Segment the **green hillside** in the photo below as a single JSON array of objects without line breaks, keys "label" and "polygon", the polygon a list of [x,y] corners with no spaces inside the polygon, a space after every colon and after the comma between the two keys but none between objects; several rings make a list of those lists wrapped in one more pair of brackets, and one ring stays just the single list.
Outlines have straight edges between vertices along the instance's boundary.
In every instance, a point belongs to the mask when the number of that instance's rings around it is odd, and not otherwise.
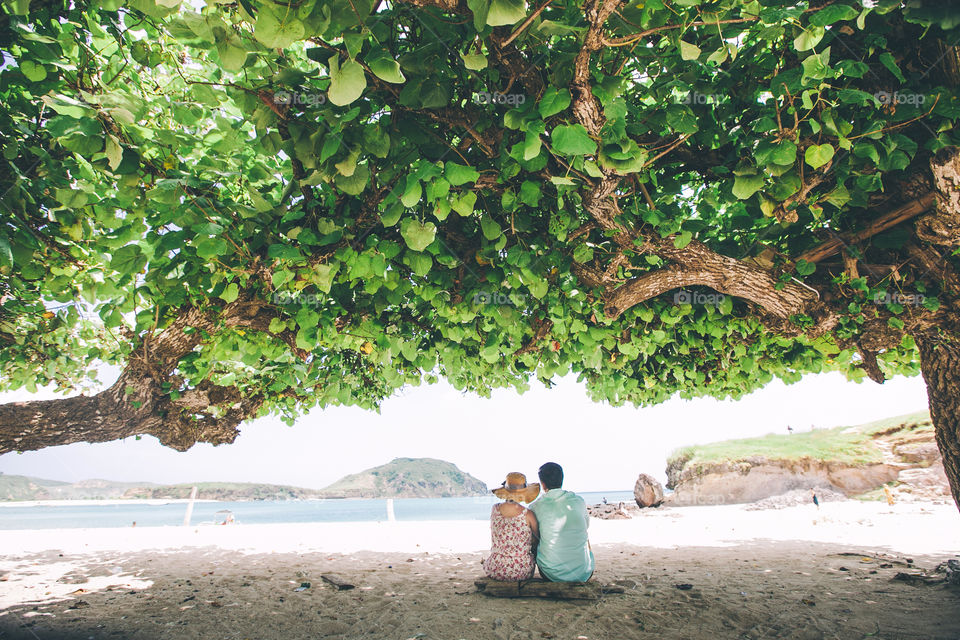
[{"label": "green hillside", "polygon": [[854,465],[881,462],[884,457],[875,440],[886,432],[908,430],[914,433],[932,432],[933,426],[927,410],[854,426],[841,426],[791,434],[774,434],[753,438],[729,440],[681,448],[674,451],[668,459],[668,475],[686,465],[736,462],[759,456],[772,460],[795,460],[806,458]]},{"label": "green hillside", "polygon": [[386,464],[355,474],[348,475],[323,489],[324,493],[331,496],[352,497],[444,497],[483,495],[488,492],[486,484],[478,479],[460,470],[452,463],[430,458],[398,458]]},{"label": "green hillside", "polygon": [[50,499],[49,487],[68,486],[69,483],[15,475],[0,474],[0,501]]},{"label": "green hillside", "polygon": [[284,500],[317,498],[322,497],[320,491],[293,486],[253,483],[213,482],[200,482],[152,487],[140,487],[126,491],[123,497],[133,499],[185,499],[190,497],[192,487],[196,486],[198,490],[197,498],[204,500],[233,501],[256,500]]},{"label": "green hillside", "polygon": [[185,499],[190,497],[192,487],[198,487],[198,499],[223,501],[307,499],[329,497],[443,497],[480,495],[488,493],[485,483],[461,471],[451,463],[431,458],[398,458],[384,465],[346,476],[322,490],[283,485],[233,482],[206,482],[163,485],[141,482],[120,482],[94,479],[73,483],[0,473],[0,501],[123,499]]}]

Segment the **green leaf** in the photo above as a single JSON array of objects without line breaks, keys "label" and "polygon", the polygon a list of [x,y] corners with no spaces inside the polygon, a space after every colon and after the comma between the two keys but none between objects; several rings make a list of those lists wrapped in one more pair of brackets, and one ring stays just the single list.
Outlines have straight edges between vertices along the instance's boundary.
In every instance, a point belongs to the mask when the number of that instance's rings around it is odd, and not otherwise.
[{"label": "green leaf", "polygon": [[119,273],[125,275],[129,275],[139,273],[147,263],[147,259],[138,245],[134,244],[130,244],[119,248],[113,254],[110,261],[110,268]]},{"label": "green leaf", "polygon": [[346,194],[356,196],[364,191],[369,180],[370,174],[369,168],[365,165],[358,165],[351,176],[345,176],[338,173],[334,179],[335,185]]},{"label": "green leaf", "polygon": [[331,82],[326,95],[332,104],[339,106],[344,106],[353,102],[361,96],[366,86],[366,80],[363,68],[360,64],[352,60],[348,60],[340,67],[339,62],[339,55],[335,54],[330,58],[328,63],[330,71]]},{"label": "green leaf", "polygon": [[411,208],[418,204],[422,196],[422,188],[419,180],[411,175],[407,177],[406,183],[406,187],[400,199],[404,206],[408,208]]},{"label": "green leaf", "polygon": [[680,40],[678,44],[682,59],[688,61],[697,59],[701,54],[701,49],[696,45]]},{"label": "green leaf", "polygon": [[776,164],[781,165],[790,165],[794,163],[796,159],[797,146],[792,140],[783,140],[774,148],[770,155],[770,160]]},{"label": "green leaf", "polygon": [[586,263],[593,259],[594,253],[593,248],[586,244],[580,244],[574,249],[573,256],[573,260],[578,263]]},{"label": "green leaf", "polygon": [[538,110],[540,114],[544,119],[561,112],[567,109],[571,103],[571,96],[569,90],[565,88],[559,89],[555,87],[550,87],[543,94],[538,105]]},{"label": "green leaf", "polygon": [[558,154],[569,156],[594,154],[597,148],[596,143],[589,137],[585,128],[579,124],[573,125],[562,125],[554,128],[551,134],[552,147]]},{"label": "green leaf", "polygon": [[810,80],[821,80],[832,76],[835,72],[829,67],[830,51],[830,47],[828,47],[818,54],[810,54],[802,61],[801,66],[803,70],[802,81],[807,82]]},{"label": "green leaf", "polygon": [[232,72],[240,71],[246,63],[248,53],[239,37],[232,33],[228,37],[222,40],[217,40],[216,47],[220,60],[220,65],[224,70]]},{"label": "green leaf", "polygon": [[803,276],[807,276],[813,274],[816,270],[816,264],[802,259],[797,261],[796,266],[796,271],[799,275]]},{"label": "green leaf", "polygon": [[513,25],[526,17],[526,3],[522,0],[490,0],[486,21],[487,26],[498,26]]},{"label": "green leaf", "polygon": [[38,64],[30,60],[21,60],[19,64],[20,69],[26,78],[32,82],[40,82],[47,78],[47,72],[42,64]]},{"label": "green leaf", "polygon": [[466,69],[477,71],[487,68],[488,64],[488,60],[484,55],[478,54],[460,54]]},{"label": "green leaf", "polygon": [[751,175],[747,176],[736,176],[732,190],[733,195],[742,200],[750,198],[755,193],[764,187],[765,182],[762,175]]},{"label": "green leaf", "polygon": [[682,249],[686,247],[692,240],[692,233],[689,231],[683,231],[683,232],[675,236],[673,243],[676,249]]},{"label": "green leaf", "polygon": [[473,14],[474,27],[478,33],[484,30],[487,23],[487,18],[489,10],[489,0],[467,0],[468,7]]},{"label": "green leaf", "polygon": [[814,27],[805,30],[798,36],[794,40],[793,45],[795,50],[799,52],[809,51],[815,47],[822,39],[826,32],[822,27]]},{"label": "green leaf", "polygon": [[[260,6],[257,12],[257,18],[254,28],[254,37],[268,48],[282,49],[305,37],[305,30],[302,22],[298,20],[294,11],[287,7],[276,7],[265,4]],[[176,0],[177,4],[181,0]]]},{"label": "green leaf", "polygon": [[498,223],[496,223],[489,214],[484,214],[481,218],[480,222],[483,235],[487,240],[494,240],[502,234],[502,229]]},{"label": "green leaf", "polygon": [[435,239],[437,229],[434,223],[430,222],[423,223],[408,217],[401,223],[400,230],[401,235],[409,248],[414,251],[422,251],[428,247]]},{"label": "green leaf", "polygon": [[825,143],[820,145],[812,145],[806,149],[804,156],[805,162],[815,169],[819,168],[827,163],[833,158],[835,151],[832,145]]},{"label": "green leaf", "polygon": [[464,193],[458,198],[452,198],[450,202],[452,208],[460,215],[466,217],[472,215],[477,198],[476,192],[470,191]]},{"label": "green leaf", "polygon": [[879,60],[884,66],[891,73],[902,83],[906,82],[905,78],[900,70],[892,53],[885,51],[879,55]]},{"label": "green leaf", "polygon": [[365,61],[375,75],[384,81],[397,84],[405,82],[406,78],[401,71],[400,66],[389,54],[388,52],[381,48],[375,48],[366,56]]},{"label": "green leaf", "polygon": [[818,11],[811,16],[809,22],[813,25],[823,27],[839,21],[843,21],[850,20],[858,16],[858,11],[849,6],[841,4],[833,4]]},{"label": "green leaf", "polygon": [[219,296],[223,300],[228,303],[234,302],[237,298],[239,294],[239,289],[237,283],[230,283]]},{"label": "green leaf", "polygon": [[686,134],[691,134],[699,131],[699,125],[696,117],[690,108],[684,105],[678,105],[674,104],[667,107],[666,120],[668,125],[673,129],[679,133]]},{"label": "green leaf", "polygon": [[731,314],[733,310],[733,297],[729,295],[723,295],[718,306],[718,308],[722,314],[727,315]]},{"label": "green leaf", "polygon": [[453,162],[447,161],[444,167],[444,175],[451,185],[458,186],[468,183],[474,183],[480,178],[480,173],[470,167]]}]

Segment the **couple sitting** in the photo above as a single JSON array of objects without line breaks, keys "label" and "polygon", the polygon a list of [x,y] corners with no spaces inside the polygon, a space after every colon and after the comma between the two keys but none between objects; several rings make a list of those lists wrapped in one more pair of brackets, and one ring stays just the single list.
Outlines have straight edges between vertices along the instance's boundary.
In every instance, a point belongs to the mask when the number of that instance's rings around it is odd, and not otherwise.
[{"label": "couple sitting", "polygon": [[[494,580],[509,581],[527,580],[533,577],[535,568],[539,567],[540,575],[547,580],[561,582],[586,582],[594,572],[594,557],[587,538],[588,517],[584,500],[572,492],[562,490],[563,472],[559,464],[548,462],[539,469],[540,484],[527,485],[523,473],[510,473],[501,487],[493,490],[494,495],[506,501],[494,505],[491,514],[492,547],[490,556],[484,560],[483,565],[487,575]],[[519,502],[533,503],[528,509]],[[545,491],[537,500],[542,485]]]}]

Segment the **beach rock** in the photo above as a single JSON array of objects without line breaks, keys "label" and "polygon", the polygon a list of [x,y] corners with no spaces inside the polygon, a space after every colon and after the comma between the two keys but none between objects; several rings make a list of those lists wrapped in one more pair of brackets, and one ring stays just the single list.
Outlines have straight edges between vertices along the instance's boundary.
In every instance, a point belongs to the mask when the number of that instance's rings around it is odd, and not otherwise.
[{"label": "beach rock", "polygon": [[658,481],[648,474],[641,473],[636,481],[634,491],[634,496],[637,504],[640,508],[657,507],[663,503],[664,497],[664,491],[663,487]]},{"label": "beach rock", "polygon": [[960,586],[960,561],[954,559],[950,559],[937,567],[936,571],[939,572],[945,573],[945,580],[948,584]]},{"label": "beach rock", "polygon": [[617,503],[589,505],[587,507],[588,516],[600,519],[611,520],[631,519],[640,512],[639,508],[631,504],[621,502]]},{"label": "beach rock", "polygon": [[[762,499],[746,506],[745,510],[779,509],[808,504],[813,507],[812,497],[809,489],[800,489],[787,492],[783,494]],[[843,501],[848,499],[844,494],[827,487],[816,487],[815,492],[821,504],[827,502]]]}]

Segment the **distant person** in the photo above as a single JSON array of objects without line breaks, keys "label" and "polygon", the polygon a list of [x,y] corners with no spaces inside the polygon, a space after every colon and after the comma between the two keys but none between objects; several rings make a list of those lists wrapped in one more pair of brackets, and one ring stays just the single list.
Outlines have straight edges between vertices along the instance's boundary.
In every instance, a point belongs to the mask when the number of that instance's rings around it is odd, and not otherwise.
[{"label": "distant person", "polygon": [[819,500],[817,495],[816,494],[814,489],[811,489],[812,500],[818,510],[819,510]]},{"label": "distant person", "polygon": [[520,504],[532,502],[540,494],[540,484],[527,485],[525,475],[517,471],[508,474],[503,484],[491,492],[505,501],[492,506],[490,522],[492,547],[490,555],[482,562],[487,576],[495,580],[506,581],[529,580],[533,576],[536,566],[535,558],[538,533],[538,522],[533,512]]},{"label": "distant person", "polygon": [[794,431],[792,427],[793,426],[788,425],[787,428],[788,434],[791,435],[792,435],[793,431]]},{"label": "distant person", "polygon": [[551,461],[540,467],[538,476],[545,492],[530,508],[536,516],[540,537],[536,559],[541,575],[548,580],[560,582],[585,582],[592,576],[595,566],[595,559],[589,544],[587,532],[589,520],[584,500],[574,493],[561,489],[563,474],[561,466]]},{"label": "distant person", "polygon": [[893,506],[895,502],[894,498],[890,489],[888,485],[884,485],[883,488],[886,500],[889,506]]}]

